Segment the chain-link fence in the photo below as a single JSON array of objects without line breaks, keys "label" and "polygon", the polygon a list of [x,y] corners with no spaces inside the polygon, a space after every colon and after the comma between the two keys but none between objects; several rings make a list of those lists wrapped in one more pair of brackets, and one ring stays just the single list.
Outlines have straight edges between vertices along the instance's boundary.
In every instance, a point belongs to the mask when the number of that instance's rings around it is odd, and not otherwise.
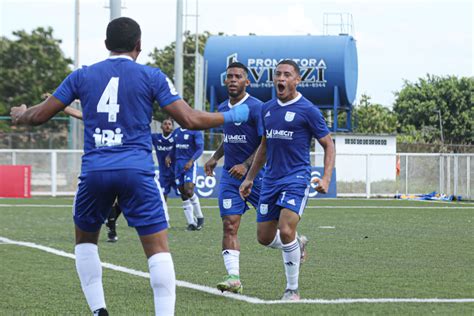
[{"label": "chain-link fence", "polygon": [[[472,182],[474,177],[474,154],[423,154],[401,153],[399,154],[337,154],[336,161],[337,195],[341,197],[389,197],[398,194],[422,194],[434,191],[450,195],[460,195],[464,199],[472,199],[474,195],[474,186]],[[32,195],[74,195],[77,185],[77,178],[80,172],[82,150],[17,150],[0,150],[0,165],[32,165]],[[311,160],[314,166],[322,166],[322,156],[311,153]],[[213,153],[213,151],[205,151],[202,157],[197,161],[201,167]],[[219,166],[224,162],[220,159]]]}]

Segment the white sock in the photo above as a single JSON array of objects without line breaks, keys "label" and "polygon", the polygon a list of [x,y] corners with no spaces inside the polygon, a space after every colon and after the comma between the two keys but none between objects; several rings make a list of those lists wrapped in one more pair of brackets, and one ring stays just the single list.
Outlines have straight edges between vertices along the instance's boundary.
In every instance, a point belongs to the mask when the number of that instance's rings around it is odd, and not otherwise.
[{"label": "white sock", "polygon": [[299,244],[296,238],[295,240],[287,244],[283,244],[282,250],[285,272],[287,280],[287,284],[286,289],[290,289],[294,290],[298,289],[298,283],[300,262],[300,258],[301,254]]},{"label": "white sock", "polygon": [[283,244],[280,237],[280,233],[279,228],[276,232],[276,234],[273,241],[269,244],[266,246],[268,247],[276,249],[282,249],[283,245]]},{"label": "white sock", "polygon": [[196,221],[195,221],[193,213],[193,208],[190,200],[187,200],[183,201],[183,206],[184,212],[188,225],[192,224],[197,225]]},{"label": "white sock", "polygon": [[150,283],[153,290],[155,310],[155,315],[174,315],[176,295],[176,280],[174,267],[171,255],[168,251],[162,253],[158,253],[152,256],[148,259],[148,263],[150,275]]},{"label": "white sock", "polygon": [[202,212],[201,209],[199,198],[195,193],[194,193],[192,197],[190,199],[193,209],[194,215],[197,218],[202,218],[204,217]]},{"label": "white sock", "polygon": [[239,276],[239,259],[240,251],[237,250],[227,249],[222,252],[222,253],[226,269],[229,275],[235,275]]},{"label": "white sock", "polygon": [[102,268],[98,252],[98,247],[96,244],[88,243],[83,243],[75,245],[76,268],[81,284],[82,289],[88,304],[92,312],[101,308],[106,308],[105,300],[102,282]]}]

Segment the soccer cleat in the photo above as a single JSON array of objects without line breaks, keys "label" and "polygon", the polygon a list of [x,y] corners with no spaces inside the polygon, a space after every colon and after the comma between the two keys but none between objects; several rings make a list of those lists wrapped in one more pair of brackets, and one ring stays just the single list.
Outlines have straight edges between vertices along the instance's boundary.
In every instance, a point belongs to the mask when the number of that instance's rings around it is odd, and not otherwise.
[{"label": "soccer cleat", "polygon": [[93,316],[107,316],[109,315],[107,310],[105,308],[101,308],[97,310],[96,309],[93,313]]},{"label": "soccer cleat", "polygon": [[116,221],[114,220],[108,220],[106,223],[107,230],[107,234],[108,238],[107,241],[110,242],[115,242],[119,239],[118,238],[116,230]]},{"label": "soccer cleat", "polygon": [[288,289],[286,289],[281,299],[283,301],[296,301],[300,300],[300,295],[298,289],[294,290]]},{"label": "soccer cleat", "polygon": [[202,228],[194,224],[189,224],[187,228],[185,229],[188,231],[197,231],[201,229]]},{"label": "soccer cleat", "polygon": [[198,229],[202,229],[203,227],[204,221],[204,217],[200,218],[197,218],[197,225]]},{"label": "soccer cleat", "polygon": [[307,257],[307,253],[306,246],[307,245],[309,241],[307,237],[303,235],[299,236],[297,236],[297,240],[299,244],[300,248],[301,255],[300,258],[300,264],[302,264],[306,261]]},{"label": "soccer cleat", "polygon": [[238,275],[228,275],[223,281],[217,284],[217,289],[221,291],[221,292],[228,291],[233,293],[242,294],[243,288],[242,283],[241,285],[240,279]]}]

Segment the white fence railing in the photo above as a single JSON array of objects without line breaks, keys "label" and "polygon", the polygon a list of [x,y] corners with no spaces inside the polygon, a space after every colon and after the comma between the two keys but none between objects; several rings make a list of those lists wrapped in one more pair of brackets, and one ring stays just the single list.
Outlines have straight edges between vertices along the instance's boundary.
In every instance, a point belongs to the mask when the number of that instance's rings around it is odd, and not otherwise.
[{"label": "white fence railing", "polygon": [[[398,154],[337,154],[336,161],[336,173],[338,196],[343,197],[388,197],[397,194],[417,194],[435,191],[446,194],[459,195],[464,199],[472,199],[474,195],[473,175],[474,169],[474,154],[436,154],[400,153]],[[32,165],[32,195],[45,195],[49,196],[74,195],[76,190],[78,176],[80,172],[82,150],[17,150],[5,149],[0,151],[0,165]],[[322,155],[311,153],[312,162],[314,166],[322,166]],[[212,155],[213,151],[205,151],[199,162],[200,166]],[[397,159],[401,169],[397,177],[396,170]]]}]

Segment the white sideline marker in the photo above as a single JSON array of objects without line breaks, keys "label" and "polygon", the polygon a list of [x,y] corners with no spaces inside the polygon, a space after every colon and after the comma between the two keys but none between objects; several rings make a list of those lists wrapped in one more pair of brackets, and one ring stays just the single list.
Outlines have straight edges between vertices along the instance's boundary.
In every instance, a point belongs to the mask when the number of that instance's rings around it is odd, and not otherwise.
[{"label": "white sideline marker", "polygon": [[[219,296],[233,299],[255,304],[332,304],[377,303],[474,303],[474,298],[460,298],[456,299],[434,298],[352,298],[330,299],[304,299],[297,301],[265,300],[253,297],[231,293],[222,293],[217,289],[184,281],[177,280],[175,285],[182,287],[200,291]],[[68,258],[75,259],[75,255],[64,251],[41,245],[30,242],[26,242],[13,240],[0,236],[0,243],[10,244],[28,247],[40,250],[60,256]],[[116,265],[110,263],[102,262],[102,266],[109,269],[122,272],[140,277],[149,278],[149,273],[136,270]]]}]

